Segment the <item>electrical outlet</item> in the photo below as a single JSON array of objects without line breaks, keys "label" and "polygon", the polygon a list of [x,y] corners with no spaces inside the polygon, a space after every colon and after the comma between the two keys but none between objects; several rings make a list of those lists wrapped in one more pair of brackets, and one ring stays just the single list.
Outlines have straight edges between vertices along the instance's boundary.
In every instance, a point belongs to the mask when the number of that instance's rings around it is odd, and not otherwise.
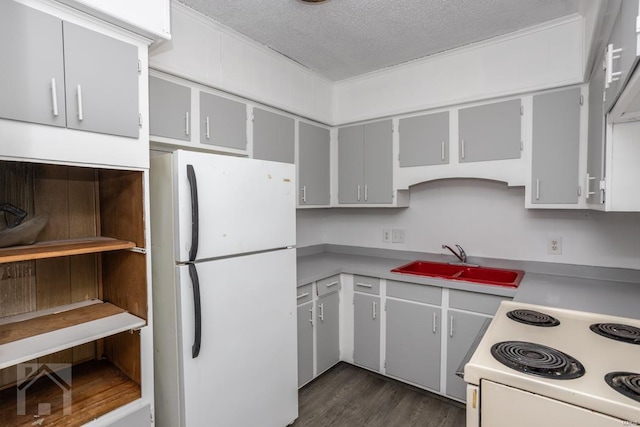
[{"label": "electrical outlet", "polygon": [[391,235],[392,243],[405,243],[405,230],[403,229],[393,229]]},{"label": "electrical outlet", "polygon": [[391,230],[388,229],[384,229],[383,232],[383,243],[391,243]]},{"label": "electrical outlet", "polygon": [[562,254],[562,238],[560,237],[549,237],[547,240],[547,248],[548,254],[551,254],[558,255]]}]

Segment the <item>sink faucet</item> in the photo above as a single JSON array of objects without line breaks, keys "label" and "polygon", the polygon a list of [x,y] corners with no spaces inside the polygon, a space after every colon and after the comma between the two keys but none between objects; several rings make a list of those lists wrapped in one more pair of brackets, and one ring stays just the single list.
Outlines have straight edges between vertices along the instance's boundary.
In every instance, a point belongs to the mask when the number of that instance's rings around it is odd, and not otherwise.
[{"label": "sink faucet", "polygon": [[442,245],[442,249],[447,249],[461,261],[459,262],[466,264],[466,259],[467,257],[465,252],[461,246],[456,244],[457,245],[455,245],[458,250],[458,252],[457,252],[449,246],[447,245]]}]

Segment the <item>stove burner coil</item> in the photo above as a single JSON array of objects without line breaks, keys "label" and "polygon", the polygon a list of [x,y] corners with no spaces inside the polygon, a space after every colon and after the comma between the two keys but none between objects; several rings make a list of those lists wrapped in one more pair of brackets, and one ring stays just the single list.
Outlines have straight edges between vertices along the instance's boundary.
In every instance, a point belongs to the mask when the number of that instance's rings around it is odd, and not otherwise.
[{"label": "stove burner coil", "polygon": [[640,328],[628,325],[612,323],[597,323],[590,326],[591,330],[596,333],[607,338],[632,344],[640,345]]},{"label": "stove burner coil", "polygon": [[618,372],[612,372],[605,375],[605,380],[608,385],[618,392],[636,401],[640,402],[640,374],[636,373],[616,371]]},{"label": "stove burner coil", "polygon": [[559,320],[547,314],[536,311],[524,309],[516,309],[506,313],[507,317],[515,321],[525,324],[534,326],[547,327],[552,327],[557,326],[561,323]]},{"label": "stove burner coil", "polygon": [[573,379],[581,377],[585,374],[585,368],[579,361],[567,354],[553,348],[534,343],[518,341],[507,341],[494,344],[491,348],[491,353],[494,358],[506,366],[523,373],[550,379]]}]

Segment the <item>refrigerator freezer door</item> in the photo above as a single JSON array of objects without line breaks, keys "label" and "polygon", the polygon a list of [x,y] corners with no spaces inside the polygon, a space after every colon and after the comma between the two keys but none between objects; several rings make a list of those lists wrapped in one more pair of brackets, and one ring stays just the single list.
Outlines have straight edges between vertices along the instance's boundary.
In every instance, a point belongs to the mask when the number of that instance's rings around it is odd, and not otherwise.
[{"label": "refrigerator freezer door", "polygon": [[196,264],[200,287],[202,337],[199,355],[193,359],[192,347],[195,340],[195,313],[193,289],[188,266],[178,266],[180,309],[179,315],[181,336],[180,355],[183,372],[183,402],[182,426],[248,426],[281,427],[292,423],[297,416],[296,289],[295,277],[296,266],[295,249],[281,250],[204,262]]},{"label": "refrigerator freezer door", "polygon": [[[176,192],[176,203],[174,208],[177,213],[178,232],[176,256],[179,262],[190,261],[190,251],[193,259],[200,260],[253,252],[295,245],[295,165],[177,150],[174,156],[174,176]],[[196,179],[187,177],[188,165]],[[191,245],[197,240],[197,252]],[[193,212],[197,197],[197,213]]]}]

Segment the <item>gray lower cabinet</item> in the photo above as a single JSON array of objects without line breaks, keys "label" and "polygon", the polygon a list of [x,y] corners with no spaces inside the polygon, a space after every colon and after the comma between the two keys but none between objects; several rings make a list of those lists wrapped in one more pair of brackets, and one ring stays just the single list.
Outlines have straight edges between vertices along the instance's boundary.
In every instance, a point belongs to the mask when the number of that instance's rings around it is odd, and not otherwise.
[{"label": "gray lower cabinet", "polygon": [[191,141],[191,88],[153,76],[149,76],[149,83],[150,135],[187,141]]},{"label": "gray lower cabinet", "polygon": [[297,306],[297,323],[298,355],[298,385],[299,387],[310,381],[314,377],[313,360],[313,301]]},{"label": "gray lower cabinet", "polygon": [[200,92],[200,142],[203,144],[213,145],[241,150],[246,150],[247,142],[247,108],[245,104],[226,98],[218,96],[205,92]]},{"label": "gray lower cabinet", "polygon": [[138,48],[134,46],[51,16],[12,1],[1,1],[0,6],[0,51],[3,61],[0,71],[0,117],[10,119],[82,130],[138,138],[139,132]]},{"label": "gray lower cabinet", "polygon": [[400,144],[399,159],[400,167],[421,166],[445,164],[449,164],[449,111],[407,118],[399,119],[399,140]]},{"label": "gray lower cabinet", "polygon": [[253,113],[254,117],[253,130],[253,158],[288,163],[294,163],[295,122],[292,118],[269,111],[258,108],[254,108]]},{"label": "gray lower cabinet", "polygon": [[436,391],[440,389],[441,341],[441,308],[392,299],[386,299],[386,358],[385,369],[387,374],[425,387]]},{"label": "gray lower cabinet", "polygon": [[298,201],[299,205],[330,205],[330,133],[329,129],[303,122],[299,122],[299,149],[298,158],[299,184]]},{"label": "gray lower cabinet", "polygon": [[532,152],[532,180],[531,203],[536,204],[577,204],[579,195],[579,162],[581,93],[579,87],[565,90],[533,96],[533,129]]},{"label": "gray lower cabinet", "polygon": [[354,293],[354,363],[378,372],[380,368],[380,297],[374,295]]},{"label": "gray lower cabinet", "polygon": [[511,159],[521,158],[521,99],[512,100],[459,109],[459,159],[460,163],[483,161]]},{"label": "gray lower cabinet", "polygon": [[463,379],[455,375],[456,371],[473,343],[481,328],[484,322],[489,317],[478,314],[453,310],[448,310],[447,360],[446,379],[446,394],[452,397],[462,400],[466,400],[466,384]]},{"label": "gray lower cabinet", "polygon": [[317,373],[320,374],[338,362],[340,357],[339,344],[339,294],[335,292],[321,297],[316,301],[316,325],[317,323],[316,337]]},{"label": "gray lower cabinet", "polygon": [[392,150],[392,122],[390,119],[376,122],[340,128],[338,132],[338,198],[340,204],[388,204],[393,202],[393,173]]}]

